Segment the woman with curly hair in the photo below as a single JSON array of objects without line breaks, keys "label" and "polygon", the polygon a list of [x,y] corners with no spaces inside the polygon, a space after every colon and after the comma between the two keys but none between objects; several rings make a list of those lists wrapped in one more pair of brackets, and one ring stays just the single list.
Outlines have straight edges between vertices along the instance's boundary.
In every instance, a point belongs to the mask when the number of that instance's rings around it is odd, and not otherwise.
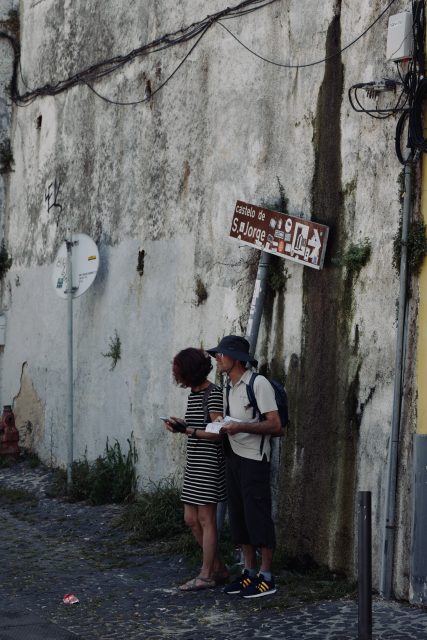
[{"label": "woman with curly hair", "polygon": [[222,390],[207,379],[212,367],[210,356],[201,349],[188,348],[179,352],[173,359],[173,375],[177,384],[190,390],[185,417],[185,422],[175,417],[170,417],[166,422],[166,426],[169,431],[182,433],[188,436],[186,462],[181,499],[184,504],[184,520],[191,530],[198,544],[202,547],[203,557],[202,567],[198,576],[180,586],[181,591],[191,591],[209,588],[225,582],[228,577],[228,571],[218,554],[217,543],[216,511],[218,503],[226,500],[225,477],[225,463],[222,450],[221,437],[216,434],[206,432],[206,424],[223,417],[223,399]]}]

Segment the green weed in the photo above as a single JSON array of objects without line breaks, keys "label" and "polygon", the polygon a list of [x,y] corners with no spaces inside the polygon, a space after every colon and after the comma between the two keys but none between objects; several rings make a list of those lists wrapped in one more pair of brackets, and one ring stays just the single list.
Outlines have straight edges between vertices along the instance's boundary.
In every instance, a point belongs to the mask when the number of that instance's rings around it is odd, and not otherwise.
[{"label": "green weed", "polygon": [[371,244],[368,238],[365,238],[364,240],[358,243],[351,243],[348,247],[344,254],[340,255],[332,259],[332,263],[340,267],[345,267],[347,271],[347,277],[350,279],[357,276],[362,268],[368,263],[371,255]]},{"label": "green weed", "polygon": [[[409,225],[407,243],[407,256],[409,272],[415,275],[419,273],[422,264],[427,252],[426,225],[421,221],[411,221]],[[394,238],[393,247],[393,266],[398,274],[400,274],[400,267],[402,240],[401,241],[402,229],[402,218],[397,232]]]},{"label": "green weed", "polygon": [[0,245],[0,280],[2,280],[10,268],[12,264],[12,259],[9,254],[5,245],[4,238]]},{"label": "green weed", "polygon": [[33,469],[42,466],[42,463],[40,459],[36,453],[28,451],[25,451],[24,454],[23,458],[28,466],[29,468]]},{"label": "green weed", "polygon": [[4,175],[11,172],[14,161],[10,140],[7,139],[0,143],[0,175]]},{"label": "green weed", "polygon": [[268,270],[268,284],[271,289],[275,292],[284,290],[286,286],[287,281],[289,278],[289,274],[287,269],[284,265],[284,260],[277,256],[271,256],[270,262]]},{"label": "green weed", "polygon": [[136,494],[137,478],[135,465],[138,457],[133,437],[128,439],[129,451],[124,455],[118,440],[111,447],[107,438],[105,453],[93,462],[89,462],[86,457],[72,463],[72,488],[67,493],[67,472],[61,469],[56,471],[51,491],[51,496],[66,496],[73,501],[87,500],[92,504],[120,503],[133,500]]},{"label": "green weed", "polygon": [[205,285],[200,276],[197,276],[195,283],[195,287],[194,292],[196,296],[196,306],[200,306],[202,304],[206,301],[208,297],[208,293]]},{"label": "green weed", "polygon": [[116,366],[119,359],[121,359],[121,342],[116,328],[114,332],[114,337],[110,337],[109,347],[109,351],[106,353],[102,353],[103,356],[107,358],[111,358],[112,362],[110,367],[110,371],[114,370]]},{"label": "green weed", "polygon": [[38,502],[38,500],[35,495],[25,490],[19,489],[13,489],[4,487],[0,487],[0,503],[24,503],[22,502],[34,504]]},{"label": "green weed", "polygon": [[[164,479],[158,483],[150,482],[144,490],[138,494],[134,502],[128,506],[125,512],[118,521],[118,526],[131,533],[131,541],[135,543],[144,543],[146,549],[153,553],[170,553],[183,555],[193,566],[201,563],[201,551],[188,527],[184,524],[183,513],[183,505],[180,499],[180,492],[174,477]],[[226,562],[230,562],[234,553],[227,524],[221,532],[219,544],[220,553]]]},{"label": "green weed", "polygon": [[156,483],[150,483],[144,491],[138,494],[134,502],[130,505],[121,519],[120,526],[131,532],[134,540],[149,542],[155,540],[170,538],[186,533],[186,528],[183,521],[183,506],[180,500],[179,490],[173,478],[168,478]]}]

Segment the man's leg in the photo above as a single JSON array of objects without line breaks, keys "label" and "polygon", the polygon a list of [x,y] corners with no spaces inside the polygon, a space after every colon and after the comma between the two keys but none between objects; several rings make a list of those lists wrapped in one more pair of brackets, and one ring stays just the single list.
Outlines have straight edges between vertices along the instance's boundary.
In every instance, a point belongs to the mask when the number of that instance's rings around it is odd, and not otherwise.
[{"label": "man's leg", "polygon": [[252,572],[256,573],[256,548],[255,546],[247,544],[242,545],[244,561],[244,567]]},{"label": "man's leg", "polygon": [[271,570],[273,553],[273,549],[269,547],[261,547],[261,560],[260,573],[266,574],[271,574]]},{"label": "man's leg", "polygon": [[242,483],[245,512],[245,519],[250,537],[250,544],[246,545],[247,562],[251,562],[255,567],[256,559],[256,549],[261,548],[261,565],[259,573],[239,594],[245,598],[255,598],[275,593],[276,589],[271,572],[272,557],[275,544],[274,524],[271,515],[271,498],[269,482],[269,463],[265,461],[246,460],[242,466]]}]

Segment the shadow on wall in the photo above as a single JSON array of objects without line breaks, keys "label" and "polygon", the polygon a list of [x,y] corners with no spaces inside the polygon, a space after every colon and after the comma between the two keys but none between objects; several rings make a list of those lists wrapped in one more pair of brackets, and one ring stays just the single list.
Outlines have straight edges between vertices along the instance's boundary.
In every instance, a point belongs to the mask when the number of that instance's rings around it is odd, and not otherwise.
[{"label": "shadow on wall", "polygon": [[326,57],[334,56],[327,61],[323,81],[319,91],[313,139],[315,162],[312,189],[312,217],[330,227],[330,238],[325,268],[318,273],[306,268],[303,275],[303,316],[301,358],[293,354],[287,374],[287,385],[291,410],[291,423],[287,436],[281,471],[279,544],[291,557],[308,558],[335,571],[353,572],[353,547],[354,497],[358,435],[357,405],[358,401],[358,356],[350,335],[353,300],[352,278],[347,278],[345,267],[331,265],[331,256],[342,254],[346,239],[345,216],[342,187],[341,134],[340,127],[344,80],[341,56],[335,54],[340,50],[340,16],[336,15],[329,26],[326,45]]}]

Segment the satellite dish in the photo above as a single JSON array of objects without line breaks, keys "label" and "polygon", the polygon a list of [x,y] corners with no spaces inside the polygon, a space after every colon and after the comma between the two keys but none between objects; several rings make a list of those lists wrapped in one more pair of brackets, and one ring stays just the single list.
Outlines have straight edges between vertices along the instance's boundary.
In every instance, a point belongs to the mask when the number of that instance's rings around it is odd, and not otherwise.
[{"label": "satellite dish", "polygon": [[[99,252],[95,243],[90,237],[85,234],[72,234],[72,272],[73,298],[77,298],[87,291],[95,279],[99,265]],[[55,257],[52,281],[54,289],[58,296],[63,299],[67,299],[68,293],[67,264],[67,243],[64,241]]]}]

